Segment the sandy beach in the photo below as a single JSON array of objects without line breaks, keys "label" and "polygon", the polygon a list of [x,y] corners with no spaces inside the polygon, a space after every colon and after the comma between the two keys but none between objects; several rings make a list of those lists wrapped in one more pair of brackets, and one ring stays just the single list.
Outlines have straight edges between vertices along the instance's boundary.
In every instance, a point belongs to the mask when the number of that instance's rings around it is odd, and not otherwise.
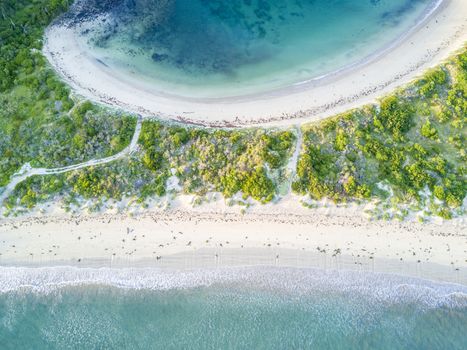
[{"label": "sandy beach", "polygon": [[[404,222],[371,221],[364,213],[365,207],[354,206],[349,208],[326,206],[311,210],[303,207],[297,198],[282,199],[280,205],[272,204],[250,208],[244,214],[239,206],[231,207],[221,200],[193,208],[188,200],[178,197],[167,208],[132,211],[109,208],[98,214],[81,214],[76,216],[61,212],[53,204],[51,210],[37,210],[20,218],[0,218],[0,265],[24,266],[63,265],[102,267],[161,266],[180,268],[261,265],[298,266],[338,269],[361,269],[367,271],[386,272],[467,284],[467,229],[465,219],[419,223],[412,219]],[[462,0],[443,0],[416,28],[369,60],[331,76],[265,95],[242,97],[235,99],[200,101],[164,96],[135,80],[117,75],[85,53],[72,29],[53,25],[47,30],[44,53],[63,78],[78,94],[107,105],[121,107],[148,117],[158,117],[211,126],[284,125],[316,120],[368,103],[417,77],[430,66],[434,66],[465,45],[467,38],[466,22],[467,2]]]},{"label": "sandy beach", "polygon": [[120,213],[85,214],[77,216],[51,214],[11,219],[3,219],[0,223],[0,264],[19,266],[70,265],[98,267],[159,266],[178,268],[266,265],[292,266],[340,269],[353,269],[400,274],[467,284],[467,231],[464,224],[457,222],[428,223],[371,221],[346,209],[335,211],[331,215],[315,210],[293,214],[282,207],[276,212],[256,212],[241,214],[232,211],[218,211],[206,208],[189,211],[183,209],[161,210],[150,210],[134,214]]},{"label": "sandy beach", "polygon": [[264,94],[218,99],[194,99],[167,95],[131,76],[118,73],[100,63],[85,50],[76,38],[77,33],[72,29],[58,25],[52,26],[47,30],[45,43],[43,51],[51,64],[67,83],[71,85],[78,94],[103,104],[118,107],[150,117],[157,117],[189,123],[211,126],[286,125],[322,119],[371,102],[394,89],[411,81],[429,68],[443,61],[451,54],[464,46],[467,39],[466,18],[467,2],[460,0],[443,0],[434,3],[432,8],[421,19],[418,25],[390,44],[364,60],[330,75],[287,88]]}]

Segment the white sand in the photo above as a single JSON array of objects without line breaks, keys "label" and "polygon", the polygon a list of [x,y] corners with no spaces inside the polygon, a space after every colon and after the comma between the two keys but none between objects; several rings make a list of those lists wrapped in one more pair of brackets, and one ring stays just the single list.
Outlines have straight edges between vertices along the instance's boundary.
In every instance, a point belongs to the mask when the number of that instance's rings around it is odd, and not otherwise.
[{"label": "white sand", "polygon": [[113,213],[72,217],[66,215],[48,214],[42,217],[35,215],[31,218],[5,219],[0,222],[0,265],[49,264],[70,264],[86,266],[112,266],[112,262],[120,266],[150,265],[172,262],[178,267],[210,266],[221,263],[225,265],[262,265],[303,266],[341,268],[354,267],[386,272],[414,275],[458,282],[467,284],[467,227],[462,223],[449,222],[437,224],[400,223],[396,222],[372,222],[350,209],[337,209],[327,215],[326,211],[304,209],[293,215],[288,207],[280,206],[275,210],[263,209],[242,215],[232,210],[217,209],[208,205],[191,211],[177,209],[162,211],[149,210],[134,216]]},{"label": "white sand", "polygon": [[365,62],[322,79],[264,95],[214,100],[191,100],[180,97],[165,95],[152,86],[148,86],[134,77],[122,75],[96,61],[79,43],[73,30],[59,26],[53,26],[47,30],[44,52],[50,62],[67,82],[80,94],[88,98],[107,105],[116,106],[148,116],[153,116],[212,126],[266,124],[295,124],[300,122],[318,120],[373,101],[377,98],[412,80],[430,67],[442,61],[455,51],[463,47],[467,40],[467,0],[440,0],[440,5],[416,27],[388,47],[383,49]]}]

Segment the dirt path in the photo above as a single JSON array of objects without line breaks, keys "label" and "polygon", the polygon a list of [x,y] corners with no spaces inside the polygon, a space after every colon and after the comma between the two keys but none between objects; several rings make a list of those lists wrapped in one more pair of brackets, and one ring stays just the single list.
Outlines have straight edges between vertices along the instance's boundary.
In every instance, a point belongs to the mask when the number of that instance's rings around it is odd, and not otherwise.
[{"label": "dirt path", "polygon": [[59,168],[32,168],[28,162],[15,174],[12,177],[9,184],[5,187],[3,192],[0,195],[0,207],[3,202],[14,190],[17,185],[32,176],[39,175],[47,175],[60,174],[81,169],[92,166],[97,166],[109,163],[122,158],[130,154],[136,150],[139,137],[141,132],[142,124],[142,118],[139,116],[131,142],[127,147],[118,153],[109,157],[97,159],[92,159],[86,162]]},{"label": "dirt path", "polygon": [[286,167],[287,171],[289,175],[288,194],[290,194],[292,190],[292,184],[296,178],[297,168],[298,159],[300,155],[301,149],[302,151],[303,138],[302,131],[300,127],[301,126],[297,126],[295,130],[296,130],[296,134],[297,138],[294,152],[289,161]]}]

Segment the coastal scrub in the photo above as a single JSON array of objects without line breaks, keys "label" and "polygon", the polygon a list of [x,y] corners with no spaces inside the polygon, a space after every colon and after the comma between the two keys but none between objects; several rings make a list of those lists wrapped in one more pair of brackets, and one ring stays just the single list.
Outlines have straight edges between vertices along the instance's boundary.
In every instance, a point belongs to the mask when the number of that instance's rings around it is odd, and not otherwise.
[{"label": "coastal scrub", "polygon": [[[78,207],[83,200],[95,202],[97,209],[107,201],[130,198],[144,206],[148,201],[168,195],[189,194],[202,198],[210,193],[220,193],[226,198],[235,198],[235,203],[246,205],[252,200],[263,203],[280,200],[291,181],[293,192],[314,201],[327,198],[337,202],[374,202],[378,204],[375,214],[378,218],[406,216],[409,211],[422,212],[424,216],[437,215],[447,219],[464,213],[463,203],[467,193],[466,173],[467,53],[465,49],[445,63],[431,70],[412,84],[383,98],[378,102],[323,121],[302,125],[303,145],[295,130],[270,128],[226,129],[201,128],[149,119],[144,120],[136,152],[111,163],[58,174],[34,176],[20,182],[2,204],[9,214],[28,210],[45,201],[61,201],[66,208]],[[68,1],[39,0],[34,2],[9,0],[0,5],[0,144],[0,196],[16,173],[26,165],[49,168],[67,166],[114,155],[128,146],[135,130],[136,116],[104,107],[71,95],[69,89],[49,67],[41,53],[43,32],[49,23],[68,8]],[[300,151],[296,168],[290,171],[289,164],[298,146]]]}]

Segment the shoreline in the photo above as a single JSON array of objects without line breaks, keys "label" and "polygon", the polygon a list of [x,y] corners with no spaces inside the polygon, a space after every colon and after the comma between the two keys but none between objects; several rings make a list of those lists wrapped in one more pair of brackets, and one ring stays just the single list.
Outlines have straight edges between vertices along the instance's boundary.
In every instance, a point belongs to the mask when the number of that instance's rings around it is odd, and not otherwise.
[{"label": "shoreline", "polygon": [[[326,205],[312,210],[305,208],[290,194],[279,203],[245,209],[216,200],[194,208],[188,197],[166,198],[155,205],[172,209],[132,208],[121,214],[125,202],[106,203],[101,214],[68,215],[57,205],[44,204],[28,215],[14,219],[0,218],[0,266],[45,266],[114,267],[209,268],[236,266],[285,266],[387,273],[467,284],[467,238],[465,217],[448,223],[441,220],[428,223],[371,221],[363,213],[371,203],[346,208]],[[230,127],[260,125],[283,125],[322,119],[373,101],[378,97],[412,80],[429,66],[438,64],[455,50],[465,46],[467,39],[467,20],[461,16],[467,9],[467,3],[460,0],[438,0],[438,6],[422,22],[401,37],[400,43],[385,48],[374,61],[363,63],[341,74],[326,76],[326,83],[310,87],[305,84],[297,84],[296,91],[279,93],[249,101],[236,100],[199,103],[175,100],[160,101],[147,91],[138,91],[138,82],[124,83],[80,50],[71,30],[62,35],[61,31],[66,29],[54,26],[47,28],[44,52],[52,64],[77,93],[104,104],[134,111],[147,117],[163,117],[173,121],[212,127]],[[131,100],[127,103],[112,95],[114,91]],[[187,112],[183,109],[194,106],[200,110]],[[156,113],[160,108],[167,108],[168,114]],[[135,135],[128,151],[137,144]],[[298,156],[299,146],[290,161]]]},{"label": "shoreline", "polygon": [[94,60],[82,50],[74,37],[73,30],[53,25],[47,29],[43,52],[49,61],[67,83],[80,95],[103,104],[139,113],[147,117],[157,117],[183,123],[201,125],[211,127],[236,127],[258,125],[284,125],[319,120],[374,101],[379,97],[411,81],[427,69],[445,60],[449,55],[463,47],[467,39],[466,19],[461,16],[467,11],[467,4],[459,0],[440,0],[436,8],[415,27],[413,27],[399,39],[400,43],[392,44],[376,53],[377,57],[364,64],[359,64],[348,72],[338,73],[338,76],[329,75],[324,84],[316,86],[316,82],[294,85],[278,93],[274,92],[260,96],[252,96],[252,100],[243,100],[235,97],[232,101],[192,101],[157,95],[135,79],[124,79]]},{"label": "shoreline", "polygon": [[106,269],[113,271],[131,270],[135,272],[142,270],[152,270],[172,274],[201,271],[217,271],[241,269],[267,269],[271,268],[284,269],[297,269],[321,271],[329,273],[351,273],[385,275],[442,283],[455,284],[467,286],[467,275],[459,270],[450,266],[433,263],[417,263],[388,258],[366,259],[345,255],[335,256],[298,250],[277,249],[273,251],[262,248],[243,249],[235,248],[222,250],[214,249],[202,249],[191,252],[185,252],[168,255],[160,259],[152,258],[121,259],[103,258],[84,259],[80,261],[74,260],[50,260],[34,261],[12,260],[0,261],[0,274],[2,269],[41,269],[66,268],[82,270],[97,270]]},{"label": "shoreline", "polygon": [[303,267],[337,271],[348,270],[366,272],[386,273],[467,285],[467,236],[464,225],[455,225],[449,221],[441,224],[423,224],[403,222],[372,222],[362,217],[314,214],[247,213],[243,214],[204,211],[204,212],[173,210],[160,212],[146,212],[137,215],[115,214],[84,215],[73,217],[55,215],[17,219],[7,219],[0,221],[0,266],[38,267],[43,266],[73,266],[99,268],[138,268],[149,267],[180,270],[206,268],[258,266]]}]

